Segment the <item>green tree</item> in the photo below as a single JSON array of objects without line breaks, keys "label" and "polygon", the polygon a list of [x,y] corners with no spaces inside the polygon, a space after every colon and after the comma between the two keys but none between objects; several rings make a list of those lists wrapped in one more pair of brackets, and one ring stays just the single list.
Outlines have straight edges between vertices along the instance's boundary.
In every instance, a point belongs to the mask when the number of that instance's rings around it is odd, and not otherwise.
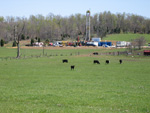
[{"label": "green tree", "polygon": [[16,47],[17,46],[17,42],[15,41],[14,40],[12,47]]}]

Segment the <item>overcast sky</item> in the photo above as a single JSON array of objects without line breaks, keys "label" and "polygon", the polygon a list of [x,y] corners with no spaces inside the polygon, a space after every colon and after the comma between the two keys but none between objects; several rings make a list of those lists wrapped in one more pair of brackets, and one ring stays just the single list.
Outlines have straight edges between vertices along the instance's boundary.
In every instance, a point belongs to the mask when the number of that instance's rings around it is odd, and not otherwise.
[{"label": "overcast sky", "polygon": [[97,13],[103,12],[105,11],[109,11],[114,14],[121,13],[125,12],[126,13],[134,14],[150,18],[150,0],[0,0],[0,16],[7,17],[5,16],[9,16],[18,17],[16,16],[23,17],[27,17],[27,18],[31,15],[43,14],[41,15],[46,16],[50,13],[52,13],[56,15],[66,16],[70,16],[71,14],[75,14],[79,13],[83,14],[87,13],[85,12],[90,9],[91,13],[91,15]]}]

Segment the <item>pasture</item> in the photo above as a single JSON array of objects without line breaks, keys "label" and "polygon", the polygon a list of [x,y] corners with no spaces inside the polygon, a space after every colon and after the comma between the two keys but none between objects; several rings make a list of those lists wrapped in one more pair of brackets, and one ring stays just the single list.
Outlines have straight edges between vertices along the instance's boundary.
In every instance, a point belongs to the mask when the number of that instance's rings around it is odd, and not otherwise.
[{"label": "pasture", "polygon": [[[4,57],[9,57],[7,56],[16,57],[16,49],[0,48],[0,113],[18,113],[22,112],[27,113],[35,113],[39,112],[42,113],[46,112],[59,113],[100,113],[98,112],[107,113],[113,112],[116,113],[126,112],[133,113],[143,113],[150,112],[150,70],[150,58],[148,57],[115,56],[95,56],[89,54],[96,51],[100,52],[107,51],[104,49],[74,49],[66,50],[62,49],[56,50],[52,50],[46,49],[47,54],[53,54],[48,57],[44,56],[39,58],[32,57],[23,59],[1,59]],[[42,49],[21,49],[21,52],[27,56],[32,54],[34,55],[42,53]],[[99,60],[101,64],[93,64],[93,60]],[[62,59],[68,59],[69,63],[62,63]],[[70,66],[75,64],[75,69],[71,71]],[[106,59],[110,61],[110,63],[106,65],[105,63]],[[123,62],[121,65],[118,61],[122,58]],[[76,55],[79,51],[80,55]],[[71,52],[74,55],[70,55]],[[63,56],[59,55],[63,53]]]},{"label": "pasture", "polygon": [[116,34],[108,35],[102,40],[107,40],[120,41],[131,41],[131,39],[135,39],[141,37],[141,36],[145,37],[145,38],[148,44],[149,42],[150,44],[150,35],[148,34],[138,34],[128,33],[126,34]]}]

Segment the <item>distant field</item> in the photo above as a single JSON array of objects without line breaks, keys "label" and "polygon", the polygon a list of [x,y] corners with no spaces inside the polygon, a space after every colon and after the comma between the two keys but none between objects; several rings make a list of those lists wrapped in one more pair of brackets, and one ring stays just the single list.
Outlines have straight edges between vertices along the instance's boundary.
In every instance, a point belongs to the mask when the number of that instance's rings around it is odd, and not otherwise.
[{"label": "distant field", "polygon": [[106,35],[108,36],[103,39],[104,40],[108,40],[121,41],[131,41],[131,39],[140,38],[138,37],[144,36],[148,44],[149,42],[150,44],[150,34],[133,34],[127,33],[129,34],[118,34]]},{"label": "distant field", "polygon": [[[150,74],[149,70],[150,64],[150,58],[146,57],[116,56],[92,56],[88,54],[97,50],[95,49],[81,49],[77,51],[76,49],[66,50],[46,50],[47,53],[52,53],[56,54],[61,53],[65,56],[55,56],[36,58],[19,59],[15,59],[1,60],[2,57],[12,56],[12,57],[16,56],[16,49],[0,48],[0,109],[0,113],[38,113],[36,112],[44,113],[48,112],[55,113],[100,113],[98,112],[107,113],[119,113],[123,112],[136,113],[143,113],[150,112]],[[36,54],[42,53],[42,49],[21,49],[22,53],[27,55]],[[80,50],[81,55],[67,55],[71,52],[74,54]],[[94,58],[95,59],[99,60],[101,64],[99,65],[93,63]],[[62,59],[68,59],[69,63],[62,64]],[[71,72],[70,65],[75,65],[75,70]],[[106,65],[105,62],[106,58],[110,60],[110,64]],[[119,59],[123,59],[123,64],[119,65]],[[105,49],[97,49],[99,51],[108,51]]]},{"label": "distant field", "polygon": [[[94,52],[108,52],[112,51],[110,52],[117,51],[123,51],[127,49],[118,49],[110,48],[94,47],[44,47],[44,54],[50,55],[54,55],[54,56],[56,55],[61,56],[59,55],[70,56],[70,54],[74,55],[78,54],[83,55],[92,54]],[[23,58],[24,54],[25,56],[38,55],[43,55],[43,47],[21,47],[20,52]],[[0,46],[0,53],[1,51],[0,57],[16,57],[17,55],[17,48],[10,48],[12,47],[6,48],[1,48]]]}]

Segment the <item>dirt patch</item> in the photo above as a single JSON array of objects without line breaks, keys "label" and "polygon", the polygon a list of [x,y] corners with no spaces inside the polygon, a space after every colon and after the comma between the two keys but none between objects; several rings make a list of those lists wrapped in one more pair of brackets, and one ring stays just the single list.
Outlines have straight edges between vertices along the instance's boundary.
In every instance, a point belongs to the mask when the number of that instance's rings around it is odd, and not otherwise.
[{"label": "dirt patch", "polygon": [[15,49],[18,47],[7,47],[5,48]]}]

